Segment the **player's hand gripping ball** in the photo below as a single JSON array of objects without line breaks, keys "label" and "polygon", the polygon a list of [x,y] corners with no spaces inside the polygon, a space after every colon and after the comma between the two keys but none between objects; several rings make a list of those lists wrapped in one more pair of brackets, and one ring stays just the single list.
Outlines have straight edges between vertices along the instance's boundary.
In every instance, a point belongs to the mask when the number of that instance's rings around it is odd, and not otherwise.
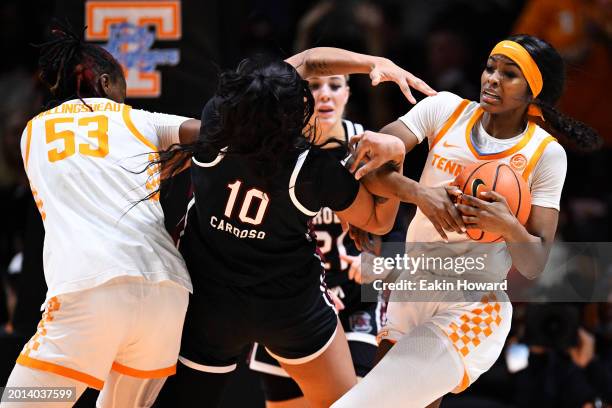
[{"label": "player's hand gripping ball", "polygon": [[[457,186],[464,194],[480,198],[479,193],[487,191],[495,191],[504,197],[512,214],[513,214],[523,226],[528,219],[531,207],[531,197],[528,185],[518,173],[507,164],[497,161],[475,163],[465,168],[455,179],[451,184]],[[501,235],[477,229],[467,229],[467,235],[472,239],[479,242],[497,242],[503,240]],[[462,204],[467,204],[459,197],[458,202]]]}]

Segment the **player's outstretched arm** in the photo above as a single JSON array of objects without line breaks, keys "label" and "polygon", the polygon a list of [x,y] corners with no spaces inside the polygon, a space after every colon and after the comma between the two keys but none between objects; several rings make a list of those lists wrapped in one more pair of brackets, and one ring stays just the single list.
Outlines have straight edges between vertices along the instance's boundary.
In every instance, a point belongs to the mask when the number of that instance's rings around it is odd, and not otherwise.
[{"label": "player's outstretched arm", "polygon": [[436,91],[419,78],[398,66],[386,58],[356,53],[342,49],[327,47],[318,47],[306,50],[287,59],[285,61],[295,67],[301,76],[306,79],[313,76],[324,76],[354,74],[369,74],[373,87],[382,82],[395,82],[408,100],[415,105],[416,100],[413,96],[410,87],[427,95],[435,95]]}]

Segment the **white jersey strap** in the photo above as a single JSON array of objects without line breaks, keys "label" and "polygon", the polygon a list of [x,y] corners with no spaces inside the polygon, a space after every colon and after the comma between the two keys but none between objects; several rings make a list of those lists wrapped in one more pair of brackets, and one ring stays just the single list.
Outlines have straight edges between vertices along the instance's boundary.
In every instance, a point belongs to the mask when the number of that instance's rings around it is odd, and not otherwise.
[{"label": "white jersey strap", "polygon": [[310,150],[306,150],[300,154],[298,158],[294,169],[290,178],[289,185],[289,194],[291,199],[293,203],[300,211],[309,216],[315,216],[319,211],[310,211],[299,202],[295,193],[295,185],[300,171]]},{"label": "white jersey strap", "polygon": [[228,147],[223,147],[225,148],[222,148],[217,156],[213,161],[205,163],[201,162],[200,162],[194,157],[192,157],[192,161],[198,166],[207,168],[209,167],[213,167],[219,163],[224,157]]}]

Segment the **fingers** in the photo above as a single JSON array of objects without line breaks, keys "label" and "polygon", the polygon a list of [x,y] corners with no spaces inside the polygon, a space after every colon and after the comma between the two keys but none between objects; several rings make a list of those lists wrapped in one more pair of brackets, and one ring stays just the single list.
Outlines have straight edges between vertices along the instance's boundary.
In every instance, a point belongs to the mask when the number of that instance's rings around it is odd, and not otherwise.
[{"label": "fingers", "polygon": [[443,239],[444,241],[448,242],[448,237],[445,232],[437,218],[435,219],[430,219],[430,220],[434,226],[437,231]]},{"label": "fingers", "polygon": [[472,216],[462,216],[462,217],[464,224],[470,228],[474,228],[478,226],[478,221],[480,220],[476,217]]},{"label": "fingers", "polygon": [[456,208],[464,215],[468,215],[472,216],[477,215],[479,210],[477,208],[463,204],[456,204]]},{"label": "fingers", "polygon": [[400,83],[398,83],[402,92],[408,101],[413,104],[416,104],[416,100],[412,94],[411,89],[410,91],[409,81],[407,78]]},{"label": "fingers", "polygon": [[456,207],[452,203],[448,209],[448,215],[451,217],[448,221],[451,226],[452,226],[454,231],[460,234],[465,232],[465,226],[462,219],[460,214]]},{"label": "fingers", "polygon": [[429,85],[419,78],[411,74],[408,80],[408,83],[415,89],[426,95],[431,96],[435,95],[438,93],[433,89],[429,86]]},{"label": "fingers", "polygon": [[495,202],[500,202],[505,203],[506,201],[505,197],[497,192],[493,191],[484,191],[479,194],[479,196],[485,200]]},{"label": "fingers", "polygon": [[462,190],[458,187],[454,185],[447,185],[449,186],[445,186],[446,191],[449,196],[455,200],[453,201],[457,201],[457,199],[463,195],[463,194]]},{"label": "fingers", "polygon": [[349,171],[353,172],[356,170],[360,163],[365,161],[369,161],[370,147],[367,140],[359,144],[357,148],[353,154],[354,160]]},{"label": "fingers", "polygon": [[359,168],[355,174],[355,179],[358,180],[380,167],[383,163],[379,160],[371,160],[366,163],[366,164]]},{"label": "fingers", "polygon": [[344,233],[350,230],[350,225],[346,222],[342,220],[341,221],[341,226],[343,233]]},{"label": "fingers", "polygon": [[374,68],[370,73],[369,75],[371,79],[371,82],[372,86],[377,86],[381,81],[381,74],[379,70],[380,69]]},{"label": "fingers", "polygon": [[463,203],[464,203],[470,206],[478,208],[485,208],[488,203],[478,198],[474,197],[470,195],[464,194],[461,199]]}]

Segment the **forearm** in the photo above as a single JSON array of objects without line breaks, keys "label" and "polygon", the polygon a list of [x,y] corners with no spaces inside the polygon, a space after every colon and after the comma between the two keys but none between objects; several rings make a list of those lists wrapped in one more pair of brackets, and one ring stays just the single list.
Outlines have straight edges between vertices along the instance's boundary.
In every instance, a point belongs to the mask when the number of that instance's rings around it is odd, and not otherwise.
[{"label": "forearm", "polygon": [[289,58],[286,60],[289,64],[293,65],[303,78],[308,78],[314,76],[323,76],[353,74],[359,73],[368,74],[375,67],[376,63],[384,58],[357,53],[337,48],[325,47],[319,47],[306,50]]},{"label": "forearm", "polygon": [[379,132],[380,133],[391,135],[396,137],[401,140],[405,147],[406,153],[410,152],[419,142],[418,138],[414,134],[413,132],[409,130],[405,124],[398,120],[390,123],[383,127]]},{"label": "forearm", "polygon": [[418,191],[420,187],[418,182],[404,176],[398,172],[387,172],[386,174],[380,171],[375,171],[363,178],[364,186],[373,194],[381,197],[390,198],[413,204],[417,202]]},{"label": "forearm", "polygon": [[386,234],[392,230],[399,207],[400,200],[391,198],[391,199],[376,197],[374,197],[374,219],[377,227],[375,233],[378,235],[382,235]]},{"label": "forearm", "polygon": [[530,234],[525,227],[517,221],[507,233],[502,234],[505,240],[512,259],[513,264],[522,275],[528,279],[536,279],[543,271],[548,259],[551,243],[547,243],[540,237]]}]

